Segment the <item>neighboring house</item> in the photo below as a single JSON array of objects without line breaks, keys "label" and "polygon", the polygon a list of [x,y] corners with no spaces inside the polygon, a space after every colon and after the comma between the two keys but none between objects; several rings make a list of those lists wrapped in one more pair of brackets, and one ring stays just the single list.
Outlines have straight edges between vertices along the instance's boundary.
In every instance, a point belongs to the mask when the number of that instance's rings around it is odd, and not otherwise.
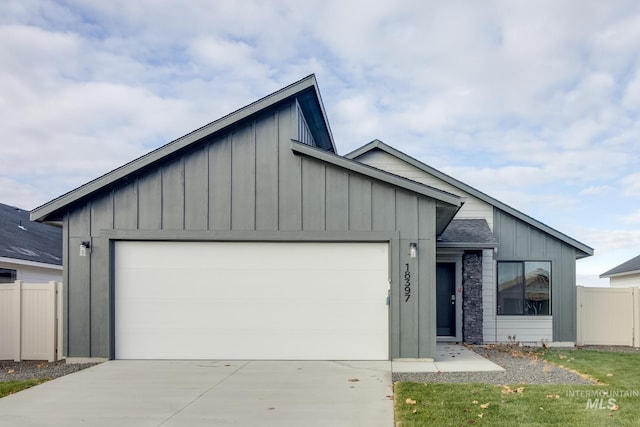
[{"label": "neighboring house", "polygon": [[62,281],[62,228],[46,224],[30,222],[29,212],[18,208],[0,203],[0,283],[9,283],[18,280],[25,282],[39,282]]},{"label": "neighboring house", "polygon": [[[507,334],[565,342],[575,342],[575,260],[592,253],[592,249],[442,174],[427,185],[416,181],[431,169],[377,141],[345,157],[338,156],[314,75],[308,77],[145,155],[32,211],[32,220],[63,222],[65,243],[65,354],[69,357],[101,357],[123,359],[282,359],[377,360],[393,358],[433,358],[437,339],[477,342],[500,340]],[[414,174],[384,171],[384,164],[367,165],[378,154],[415,168]],[[496,259],[500,284],[496,290]],[[502,313],[495,314],[496,300]]]},{"label": "neighboring house", "polygon": [[639,255],[607,271],[600,276],[600,278],[609,278],[610,286],[613,287],[640,287],[640,255]]}]

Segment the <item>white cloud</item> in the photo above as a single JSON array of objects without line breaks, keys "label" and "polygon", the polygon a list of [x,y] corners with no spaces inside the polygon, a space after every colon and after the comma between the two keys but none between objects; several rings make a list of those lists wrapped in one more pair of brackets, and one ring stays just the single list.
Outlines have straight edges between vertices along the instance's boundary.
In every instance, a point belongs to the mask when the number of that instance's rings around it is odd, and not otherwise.
[{"label": "white cloud", "polygon": [[578,233],[578,237],[596,249],[598,253],[605,253],[622,250],[636,248],[640,249],[640,229],[589,228],[582,228]]},{"label": "white cloud", "polygon": [[640,210],[631,213],[627,215],[622,216],[618,219],[622,222],[628,224],[640,224]]},{"label": "white cloud", "polygon": [[50,195],[47,188],[42,188],[31,184],[27,184],[5,176],[0,176],[0,203],[11,205],[23,209],[28,210],[32,209],[45,202]]},{"label": "white cloud", "polygon": [[206,36],[207,37],[198,37],[191,42],[189,48],[191,59],[196,67],[202,66],[206,70],[210,72],[226,74],[231,72],[235,74],[234,79],[240,78],[267,80],[270,73],[269,66],[260,62],[257,58],[257,53],[253,47],[242,41],[236,40],[228,40]]},{"label": "white cloud", "polygon": [[[621,184],[622,192],[627,195],[634,196],[640,196],[640,172],[636,172],[626,176],[621,180]],[[635,158],[635,159],[637,163],[638,158]],[[635,153],[634,158],[636,154]]]},{"label": "white cloud", "polygon": [[631,110],[636,110],[640,109],[640,70],[636,70],[636,73],[626,87],[624,93],[622,101],[623,105],[627,108]]},{"label": "white cloud", "polygon": [[590,186],[583,189],[579,192],[580,195],[591,196],[595,196],[605,194],[613,190],[613,188],[609,186],[603,185],[599,185],[601,186]]}]

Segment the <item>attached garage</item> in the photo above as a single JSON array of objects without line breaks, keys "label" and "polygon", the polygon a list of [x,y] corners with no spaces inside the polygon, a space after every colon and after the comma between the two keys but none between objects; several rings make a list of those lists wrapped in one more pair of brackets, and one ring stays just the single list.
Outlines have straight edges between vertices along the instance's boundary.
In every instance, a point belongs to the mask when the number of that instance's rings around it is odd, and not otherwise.
[{"label": "attached garage", "polygon": [[62,224],[64,245],[64,354],[69,358],[147,359],[237,359],[375,360],[434,357],[436,340],[435,271],[436,241],[462,205],[458,197],[338,155],[314,76],[308,77],[161,147],[32,211],[32,219]]},{"label": "attached garage", "polygon": [[388,321],[389,256],[387,243],[283,243],[261,242],[169,242],[124,241],[115,243],[115,354],[117,359],[195,359],[388,360]]}]

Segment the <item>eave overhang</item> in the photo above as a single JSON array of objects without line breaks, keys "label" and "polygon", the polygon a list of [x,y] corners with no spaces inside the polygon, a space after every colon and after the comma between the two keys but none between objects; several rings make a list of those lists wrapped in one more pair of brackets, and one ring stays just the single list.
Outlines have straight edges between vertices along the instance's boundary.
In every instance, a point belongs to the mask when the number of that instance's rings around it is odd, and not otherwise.
[{"label": "eave overhang", "polygon": [[446,228],[462,205],[461,199],[457,196],[381,170],[347,158],[325,151],[310,146],[296,141],[291,141],[291,149],[295,154],[307,156],[366,176],[404,189],[417,194],[436,200],[436,234],[440,235]]},{"label": "eave overhang", "polygon": [[165,159],[178,154],[202,139],[252,119],[266,110],[291,100],[297,99],[310,128],[315,140],[322,149],[335,152],[335,145],[321,98],[315,75],[311,75],[200,128],[128,163],[65,194],[32,210],[30,216],[31,221],[48,222],[59,222],[63,220],[64,213],[68,207],[87,199],[96,194],[127,180],[131,176],[149,168]]},{"label": "eave overhang", "polygon": [[594,255],[594,249],[541,222],[466,184],[425,164],[414,158],[405,154],[378,140],[375,140],[345,155],[346,158],[355,159],[373,150],[380,150],[400,159],[413,166],[487,203],[495,207],[551,236],[575,248],[576,250],[576,259],[579,259]]}]

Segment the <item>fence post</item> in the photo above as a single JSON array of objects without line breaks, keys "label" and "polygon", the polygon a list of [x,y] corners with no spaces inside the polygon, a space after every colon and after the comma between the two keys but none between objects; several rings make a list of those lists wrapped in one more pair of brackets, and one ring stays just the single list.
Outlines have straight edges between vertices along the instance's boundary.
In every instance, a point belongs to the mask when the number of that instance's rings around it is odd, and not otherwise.
[{"label": "fence post", "polygon": [[633,338],[632,343],[633,347],[640,347],[640,288],[632,288],[632,292],[631,296],[633,299]]},{"label": "fence post", "polygon": [[576,345],[580,346],[584,345],[583,338],[583,308],[584,290],[584,286],[577,286],[577,304],[576,339]]},{"label": "fence post", "polygon": [[55,290],[56,294],[56,342],[56,360],[62,360],[65,356],[63,350],[63,313],[62,302],[63,304],[62,290],[63,284],[60,282],[56,282]]},{"label": "fence post", "polygon": [[46,296],[47,306],[51,308],[51,315],[48,320],[46,328],[48,331],[45,335],[51,339],[47,339],[47,344],[48,361],[51,362],[56,361],[56,321],[56,281],[49,281],[46,290]]},{"label": "fence post", "polygon": [[22,283],[19,279],[14,282],[14,307],[17,308],[14,320],[14,329],[15,333],[14,340],[14,361],[18,362],[21,361],[22,349]]}]

